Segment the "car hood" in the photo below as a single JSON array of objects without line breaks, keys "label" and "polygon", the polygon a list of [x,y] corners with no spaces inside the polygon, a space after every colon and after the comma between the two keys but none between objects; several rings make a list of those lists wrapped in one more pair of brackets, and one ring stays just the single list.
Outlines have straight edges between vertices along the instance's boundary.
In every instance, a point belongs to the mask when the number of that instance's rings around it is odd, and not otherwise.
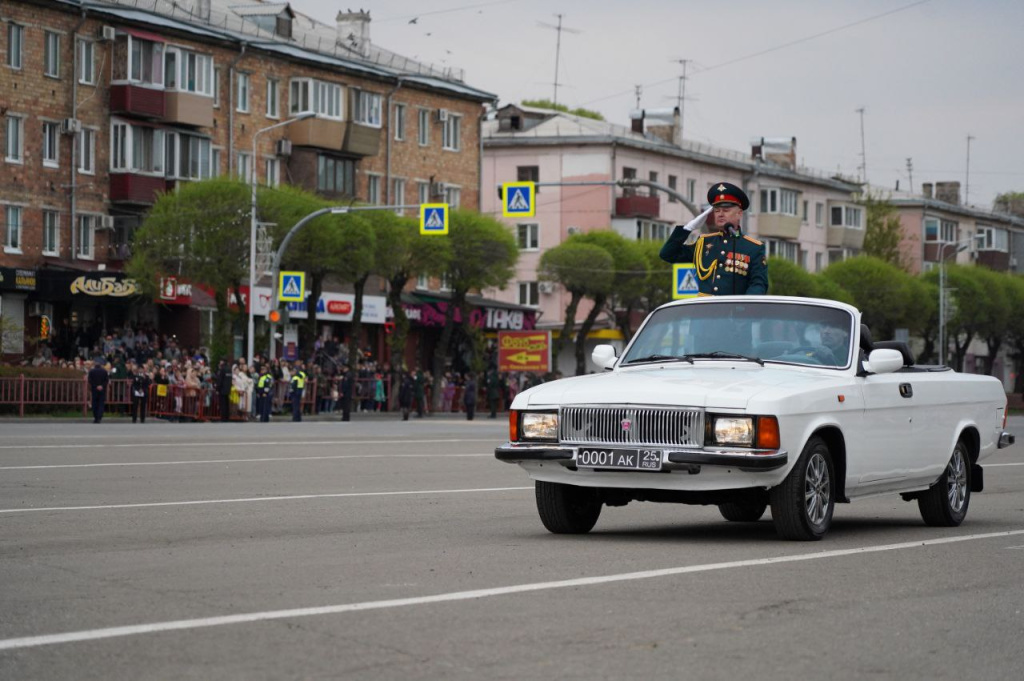
[{"label": "car hood", "polygon": [[695,365],[663,364],[558,380],[534,387],[518,396],[513,405],[516,409],[579,405],[624,404],[639,404],[653,406],[685,406],[715,409],[746,409],[753,399],[769,391],[772,400],[783,400],[789,395],[806,392],[815,388],[833,386],[844,379],[838,372],[824,373],[779,366],[698,361]]}]

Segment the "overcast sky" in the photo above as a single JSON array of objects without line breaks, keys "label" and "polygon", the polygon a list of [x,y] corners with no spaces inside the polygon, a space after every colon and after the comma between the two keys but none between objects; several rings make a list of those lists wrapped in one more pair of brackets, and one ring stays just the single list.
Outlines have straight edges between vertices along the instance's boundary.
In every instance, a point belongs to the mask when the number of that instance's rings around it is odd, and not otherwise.
[{"label": "overcast sky", "polygon": [[366,5],[331,6],[321,0],[290,0],[296,10],[333,25],[338,10],[370,10],[372,42],[423,62],[464,68],[467,84],[497,94],[503,104],[527,98],[553,98],[557,31],[540,24],[557,25],[560,12],[564,26],[578,32],[562,32],[558,102],[598,110],[610,121],[628,125],[628,112],[636,106],[635,85],[642,85],[641,108],[674,106],[682,67],[676,60],[689,59],[684,116],[684,137],[746,152],[753,137],[796,137],[799,164],[856,178],[861,166],[861,107],[863,118],[867,178],[875,186],[908,189],[907,157],[912,158],[914,191],[924,182],[959,180],[963,198],[970,135],[969,203],[989,209],[997,193],[1024,189],[1024,1],[1012,0],[742,0],[692,2],[685,0],[358,0]]}]

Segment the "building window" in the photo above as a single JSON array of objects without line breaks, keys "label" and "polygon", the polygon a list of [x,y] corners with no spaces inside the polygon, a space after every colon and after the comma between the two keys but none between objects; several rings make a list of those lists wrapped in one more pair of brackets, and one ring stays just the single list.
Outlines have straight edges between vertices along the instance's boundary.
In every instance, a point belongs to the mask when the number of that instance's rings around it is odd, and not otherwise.
[{"label": "building window", "polygon": [[163,43],[139,39],[133,36],[127,36],[129,43],[129,52],[128,77],[131,82],[142,84],[157,85],[163,85],[163,55],[164,47]]},{"label": "building window", "polygon": [[785,189],[769,188],[771,189],[762,189],[760,193],[760,213],[775,213],[793,216],[798,216],[798,192],[793,190]]},{"label": "building window", "polygon": [[22,208],[19,206],[5,206],[5,219],[6,225],[4,241],[4,252],[9,253],[21,254]]},{"label": "building window", "polygon": [[313,79],[291,79],[290,84],[289,110],[292,115],[308,112],[312,112],[319,116],[335,120],[344,120],[344,114],[341,106],[343,90],[341,85]]},{"label": "building window", "polygon": [[278,187],[280,182],[280,160],[276,158],[265,159],[265,185],[271,187]]},{"label": "building window", "polygon": [[55,256],[59,256],[59,212],[50,210],[44,210],[42,214],[43,216],[43,230],[42,251],[43,255]]},{"label": "building window", "polygon": [[[672,175],[668,175],[668,186],[670,190],[677,191],[677,186],[678,180],[677,176]],[[672,203],[678,202],[677,197],[672,194],[668,194],[668,201]]]},{"label": "building window", "polygon": [[213,108],[220,108],[221,98],[221,85],[222,69],[218,67],[214,67],[213,72]]},{"label": "building window", "polygon": [[816,203],[815,208],[815,223],[818,228],[823,226],[824,203]]},{"label": "building window", "polygon": [[[403,179],[396,179],[393,180],[392,205],[401,206],[405,204],[405,193],[406,181]],[[396,210],[396,214],[402,214],[402,210],[400,209]]]},{"label": "building window", "polygon": [[77,256],[83,259],[92,259],[94,252],[95,232],[97,217],[96,215],[79,215],[78,228],[78,243],[77,247],[78,251]]},{"label": "building window", "polygon": [[237,89],[237,112],[248,113],[250,109],[250,75],[243,73],[238,73],[236,77]]},{"label": "building window", "polygon": [[461,117],[455,115],[449,114],[447,121],[442,123],[442,146],[444,150],[459,151],[461,148]]},{"label": "building window", "polygon": [[765,239],[766,254],[770,257],[777,257],[787,260],[796,264],[800,263],[799,249],[798,244],[794,242],[775,239]]},{"label": "building window", "polygon": [[279,101],[279,81],[275,79],[268,79],[266,85],[266,116],[272,118],[279,118],[280,114]]},{"label": "building window", "polygon": [[425,290],[429,290],[429,280],[428,276],[424,274],[417,275],[416,289]]},{"label": "building window", "polygon": [[406,106],[403,104],[396,104],[394,112],[395,120],[394,139],[398,141],[405,141],[405,116]]},{"label": "building window", "polygon": [[210,177],[217,177],[221,175],[222,155],[222,150],[218,148],[211,148],[211,158]]},{"label": "building window", "polygon": [[517,224],[518,246],[520,250],[537,250],[539,247],[539,224]]},{"label": "building window", "polygon": [[[165,149],[165,132],[161,129],[134,125],[123,122],[112,123],[111,143],[111,170],[125,172],[163,175],[166,166],[168,175],[175,176],[173,160],[176,156],[177,149],[173,148],[174,134],[166,135],[167,143]],[[165,164],[165,152],[167,160],[172,162]]]},{"label": "building window", "polygon": [[13,163],[23,163],[24,153],[24,120],[21,116],[11,115],[7,115],[5,123],[5,161]]},{"label": "building window", "polygon": [[[167,88],[212,97],[214,96],[213,60],[210,55],[201,54],[180,48],[175,47],[166,49],[165,64],[165,84]],[[245,94],[245,111],[248,111],[248,75],[246,79]],[[239,85],[239,102],[241,108],[242,98],[242,78],[244,74],[240,74]]]},{"label": "building window", "polygon": [[669,231],[669,225],[663,223],[646,220],[636,220],[636,240],[647,240],[664,241],[667,239]]},{"label": "building window", "polygon": [[60,60],[60,34],[50,31],[44,31],[44,74],[49,77],[55,78],[59,78]]},{"label": "building window", "polygon": [[245,152],[239,152],[237,156],[236,171],[236,177],[249,184],[253,179],[251,175],[252,170],[250,154]]},{"label": "building window", "polygon": [[418,142],[420,146],[425,146],[429,145],[430,117],[430,110],[426,109],[420,109],[418,112]]},{"label": "building window", "polygon": [[60,137],[59,124],[52,122],[43,122],[42,127],[42,162],[45,167],[59,167],[59,141]]},{"label": "building window", "polygon": [[809,202],[805,200],[802,203],[802,222],[806,224],[808,222],[809,212]]},{"label": "building window", "polygon": [[687,179],[687,190],[686,194],[688,199],[692,204],[695,200],[696,190],[696,179]]},{"label": "building window", "polygon": [[380,205],[381,201],[380,183],[381,179],[380,176],[370,175],[368,178],[368,203],[371,205]]},{"label": "building window", "polygon": [[95,174],[95,130],[83,128],[77,135],[78,153],[78,172],[86,174]]},{"label": "building window", "polygon": [[926,218],[924,222],[925,228],[925,241],[937,242],[954,243],[958,241],[958,223],[953,221],[945,220],[941,220],[937,218]]},{"label": "building window", "polygon": [[361,90],[355,90],[355,106],[354,113],[356,122],[365,125],[373,127],[380,128],[382,124],[381,117],[381,111],[382,97],[378,94]]},{"label": "building window", "polygon": [[539,291],[537,282],[519,282],[518,287],[518,304],[522,305],[535,307],[539,306]]},{"label": "building window", "polygon": [[24,27],[18,24],[12,23],[8,23],[7,38],[6,62],[9,67],[15,69],[21,69],[23,62],[23,49]]},{"label": "building window", "polygon": [[995,251],[1008,252],[1009,248],[1008,230],[987,226],[979,225],[976,235],[978,249]]},{"label": "building window", "polygon": [[[623,166],[622,173],[623,180],[637,179],[637,169]],[[627,197],[636,196],[636,187],[623,187],[623,196]]]},{"label": "building window", "polygon": [[[659,176],[658,172],[653,171],[649,171],[649,181],[653,183],[659,183]],[[657,196],[657,190],[652,187],[648,187],[648,195],[654,197],[652,196]]]},{"label": "building window", "polygon": [[522,182],[527,182],[539,183],[539,166],[517,166],[517,181]]},{"label": "building window", "polygon": [[854,206],[833,206],[831,209],[831,226],[840,226],[859,229],[863,228],[862,219],[862,209]]},{"label": "building window", "polygon": [[461,202],[461,189],[456,187],[448,186],[444,190],[445,201],[452,210],[460,208]]},{"label": "building window", "polygon": [[78,72],[77,76],[80,84],[95,85],[95,46],[93,42],[88,40],[78,39]]},{"label": "building window", "polygon": [[326,193],[338,193],[348,196],[355,196],[355,164],[352,160],[338,158],[325,155],[318,155],[317,170],[317,190]]},{"label": "building window", "polygon": [[430,186],[429,182],[417,182],[418,196],[418,203],[423,204],[430,203]]},{"label": "building window", "polygon": [[821,272],[823,268],[823,254],[819,252],[815,254],[815,272]]},{"label": "building window", "polygon": [[451,275],[447,272],[440,275],[439,287],[438,291],[446,292],[452,290],[451,279]]}]

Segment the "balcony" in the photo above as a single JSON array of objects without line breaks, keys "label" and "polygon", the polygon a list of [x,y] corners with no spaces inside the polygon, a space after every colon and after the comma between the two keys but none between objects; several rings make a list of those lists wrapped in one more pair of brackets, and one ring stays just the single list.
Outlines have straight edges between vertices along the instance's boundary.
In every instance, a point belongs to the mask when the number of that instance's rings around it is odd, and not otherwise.
[{"label": "balcony", "polygon": [[168,187],[165,178],[156,176],[128,173],[112,173],[110,175],[110,194],[109,198],[111,202],[130,204],[149,205],[154,204],[159,193],[167,191]]},{"label": "balcony", "polygon": [[831,248],[847,248],[860,250],[863,246],[866,230],[859,228],[847,227],[840,225],[830,225],[827,229],[827,246]]},{"label": "balcony", "polygon": [[660,199],[656,196],[628,195],[615,198],[615,213],[616,217],[635,217],[656,218],[660,217]]},{"label": "balcony", "polygon": [[760,237],[785,239],[795,241],[799,240],[801,221],[799,217],[795,216],[773,213],[762,213],[757,216],[757,232]]},{"label": "balcony", "polygon": [[[123,114],[150,119],[163,119],[165,112],[165,92],[161,89],[146,88],[130,84],[115,84],[110,86],[110,106],[111,114]],[[212,108],[211,110],[211,126],[212,124]]]},{"label": "balcony", "polygon": [[164,116],[166,122],[198,127],[212,127],[214,118],[213,111],[213,99],[207,96],[195,94],[190,92],[171,91],[165,93]]},{"label": "balcony", "polygon": [[376,156],[379,152],[382,129],[368,126],[357,123],[352,123],[348,127],[342,147],[343,152],[359,156]]},{"label": "balcony", "polygon": [[334,151],[341,151],[349,124],[344,121],[333,120],[321,118],[308,118],[288,125],[285,129],[287,138],[296,146],[314,147]]},{"label": "balcony", "polygon": [[976,254],[976,263],[995,271],[1004,272],[1009,272],[1011,268],[1011,258],[1009,252],[998,250],[979,250]]}]

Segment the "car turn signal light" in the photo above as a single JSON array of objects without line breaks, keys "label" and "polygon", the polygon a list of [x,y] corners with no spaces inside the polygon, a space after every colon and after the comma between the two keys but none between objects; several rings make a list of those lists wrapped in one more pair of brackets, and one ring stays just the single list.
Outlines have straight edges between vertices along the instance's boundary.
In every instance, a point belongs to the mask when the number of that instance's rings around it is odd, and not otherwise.
[{"label": "car turn signal light", "polygon": [[518,439],[518,411],[509,409],[509,419],[508,423],[509,429],[509,442],[516,442]]},{"label": "car turn signal light", "polygon": [[776,450],[781,448],[781,441],[778,423],[776,417],[770,416],[759,416],[757,420],[757,447],[761,449],[771,449]]}]

